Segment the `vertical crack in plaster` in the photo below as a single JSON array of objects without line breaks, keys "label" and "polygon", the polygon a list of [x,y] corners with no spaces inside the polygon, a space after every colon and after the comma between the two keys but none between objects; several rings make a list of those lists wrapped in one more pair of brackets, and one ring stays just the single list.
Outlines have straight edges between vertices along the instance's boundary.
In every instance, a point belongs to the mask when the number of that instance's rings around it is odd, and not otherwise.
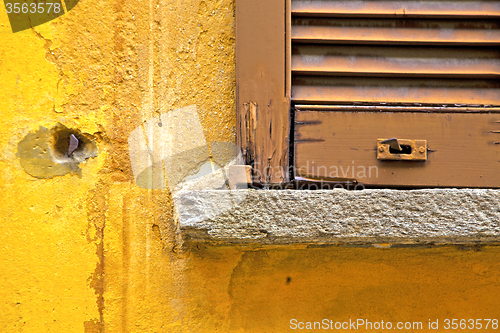
[{"label": "vertical crack in plaster", "polygon": [[[244,268],[242,266],[248,254],[247,252],[243,252],[240,250],[239,254],[239,258],[232,270],[230,276],[227,293],[230,301],[230,305],[228,310],[229,318],[231,318],[231,313],[234,311],[233,306],[235,302],[234,292],[235,286],[238,282],[236,282],[238,276]],[[232,327],[232,323],[230,323],[230,327]]]},{"label": "vertical crack in plaster", "polygon": [[124,196],[122,204],[122,257],[123,255],[122,264],[123,278],[122,285],[122,289],[121,324],[122,332],[128,332],[128,327],[127,323],[128,319],[128,310],[129,294],[130,272],[130,237],[129,239],[130,231],[130,220],[129,213],[130,199]]},{"label": "vertical crack in plaster", "polygon": [[50,47],[52,46],[53,42],[49,39],[44,37],[41,33],[36,31],[35,28],[31,28],[36,37],[44,41],[45,42],[44,47],[46,51],[46,55],[45,57],[47,61],[53,63],[57,69],[59,74],[59,79],[56,85],[56,94],[53,98],[53,111],[56,112],[56,99],[59,92],[59,88],[60,82],[64,80],[68,80],[68,76],[64,72],[61,65],[58,60],[53,51]]},{"label": "vertical crack in plaster", "polygon": [[[109,186],[101,181],[97,185],[95,189],[90,191],[87,200],[88,223],[87,238],[90,243],[96,243],[96,253],[98,260],[94,273],[90,279],[90,287],[94,289],[97,297],[96,301],[99,314],[99,320],[88,321],[84,323],[86,333],[100,333],[104,332],[104,301],[105,279],[104,271],[105,269],[104,246],[104,234],[106,222],[106,212],[108,209]],[[94,237],[89,236],[92,232],[96,233]]]}]

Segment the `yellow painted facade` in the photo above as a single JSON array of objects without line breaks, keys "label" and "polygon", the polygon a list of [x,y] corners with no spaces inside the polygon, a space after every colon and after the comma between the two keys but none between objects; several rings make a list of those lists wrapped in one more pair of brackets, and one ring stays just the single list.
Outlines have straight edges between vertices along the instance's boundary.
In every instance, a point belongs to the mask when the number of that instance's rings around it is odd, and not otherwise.
[{"label": "yellow painted facade", "polygon": [[[405,322],[438,320],[442,332],[445,319],[500,319],[500,247],[361,248],[288,246],[269,247],[200,245],[189,249],[180,248],[172,218],[172,204],[168,191],[143,189],[135,186],[126,141],[131,131],[160,113],[190,105],[197,105],[207,140],[233,142],[235,121],[234,2],[228,0],[110,1],[82,0],[73,10],[58,19],[35,28],[12,34],[5,10],[0,6],[0,262],[0,332],[273,332],[306,331],[289,329],[291,318],[300,322],[356,320]],[[49,179],[34,178],[24,171],[17,156],[17,144],[29,133],[41,127],[53,128],[58,122],[93,136],[99,151],[98,156],[81,164],[82,177],[70,174]]]}]

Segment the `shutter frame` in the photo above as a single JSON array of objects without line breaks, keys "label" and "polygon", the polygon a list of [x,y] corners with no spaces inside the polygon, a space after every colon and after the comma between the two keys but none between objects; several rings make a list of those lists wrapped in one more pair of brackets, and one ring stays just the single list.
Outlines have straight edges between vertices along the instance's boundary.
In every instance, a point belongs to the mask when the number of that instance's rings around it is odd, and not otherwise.
[{"label": "shutter frame", "polygon": [[281,184],[289,182],[290,108],[290,23],[289,16],[290,0],[238,0],[236,4],[236,98],[237,124],[236,139],[243,152],[242,164],[252,165],[252,175],[254,183],[267,184]]},{"label": "shutter frame", "polygon": [[[314,76],[325,69],[295,66],[297,57],[293,50],[299,46],[307,45],[307,38],[293,38],[291,11],[296,3],[308,1],[242,0],[236,2],[236,59],[237,143],[243,150],[242,164],[253,165],[253,183],[283,185],[293,179],[293,174],[288,171],[292,165],[299,170],[297,145],[304,145],[307,140],[299,137],[301,129],[320,123],[317,118],[308,123],[294,122],[301,112],[335,113],[352,112],[369,112],[446,113],[448,118],[455,113],[476,113],[475,121],[483,123],[480,141],[488,143],[488,149],[480,149],[481,153],[470,158],[481,158],[480,154],[489,154],[499,161],[488,167],[498,169],[500,165],[500,138],[492,137],[499,134],[500,115],[492,116],[500,112],[498,79],[499,57],[490,54],[499,52],[488,48],[477,57],[483,59],[473,66],[466,66],[467,58],[459,59],[453,65],[436,72],[445,57],[436,57],[435,67],[425,67],[425,62],[404,74],[415,84],[415,89],[405,98],[398,98],[397,87],[391,99],[385,100],[369,99],[369,94],[361,93],[346,98],[335,99],[335,96],[342,96],[346,90],[342,91],[342,82],[367,81],[375,91],[374,81],[386,82],[390,92],[396,85],[390,79],[401,75],[393,67],[390,57],[376,69],[370,72],[342,70],[325,75],[329,81],[338,78],[337,86],[320,86],[325,92],[311,91],[319,97],[309,98],[307,90],[297,84],[299,75]],[[411,18],[417,20],[491,19],[500,17],[498,2],[481,2],[484,11],[457,10],[449,12],[430,12],[410,10],[392,15],[390,11],[337,13],[333,15],[346,20],[363,19]],[[500,187],[500,174],[493,179],[477,181],[472,177],[455,184],[451,181],[418,182],[414,184],[410,181],[399,182],[404,186],[434,186]],[[471,40],[456,40],[446,43],[445,47],[460,45],[464,49],[486,45],[498,45],[497,35],[488,40],[482,32],[475,31],[472,35],[465,30],[459,38],[470,36]],[[438,38],[434,40],[418,39],[407,42],[399,40],[387,43],[392,48],[433,47],[444,41]],[[452,83],[452,90],[447,86],[454,78],[468,80],[466,84],[473,83],[468,92],[460,83]],[[309,150],[324,150],[321,139],[309,141]],[[435,81],[437,87],[425,90],[419,84],[428,78]],[[376,186],[398,186],[398,181],[372,182]],[[359,42],[336,41],[343,47],[358,47]],[[321,14],[308,12],[300,14],[307,18],[314,18]],[[402,1],[374,1],[370,3],[394,4]],[[464,150],[473,151],[475,145],[471,142]],[[383,45],[384,40],[379,40],[369,45]],[[318,45],[329,40],[314,40]],[[417,1],[403,1],[407,5]],[[486,38],[474,40],[479,35]],[[477,101],[474,96],[484,98]],[[426,139],[424,137],[404,139]],[[429,160],[434,163],[432,153]],[[324,155],[335,153],[325,151]],[[429,142],[431,150],[434,142]],[[405,177],[412,177],[410,172]],[[362,63],[370,62],[362,59]]]}]

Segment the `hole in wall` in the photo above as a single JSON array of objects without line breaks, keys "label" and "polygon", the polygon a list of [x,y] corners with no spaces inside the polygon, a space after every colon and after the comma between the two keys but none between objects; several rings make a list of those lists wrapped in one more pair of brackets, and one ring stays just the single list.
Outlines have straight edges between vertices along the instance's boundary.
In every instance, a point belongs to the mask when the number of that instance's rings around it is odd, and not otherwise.
[{"label": "hole in wall", "polygon": [[96,150],[95,143],[89,138],[78,130],[65,127],[64,125],[58,124],[52,131],[51,146],[52,144],[52,155],[59,160],[64,161],[78,161],[82,162],[88,158],[96,156]]},{"label": "hole in wall", "polygon": [[38,178],[52,178],[56,176],[61,176],[69,173],[81,176],[81,171],[79,164],[97,156],[97,147],[92,135],[82,132],[77,129],[72,129],[67,127],[62,124],[58,124],[51,129],[48,129],[42,126],[36,131],[28,133],[18,144],[18,150],[17,154],[20,159],[21,165],[26,172],[32,176]]}]

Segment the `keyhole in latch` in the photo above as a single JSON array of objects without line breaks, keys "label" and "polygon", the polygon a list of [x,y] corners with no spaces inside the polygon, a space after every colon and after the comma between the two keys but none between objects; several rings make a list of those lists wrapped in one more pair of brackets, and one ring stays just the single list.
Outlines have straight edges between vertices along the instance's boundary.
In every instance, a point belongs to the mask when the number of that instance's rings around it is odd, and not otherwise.
[{"label": "keyhole in latch", "polygon": [[398,150],[391,147],[389,147],[389,152],[392,154],[407,154],[411,155],[412,153],[412,147],[409,145],[400,145],[401,149],[401,151]]}]

